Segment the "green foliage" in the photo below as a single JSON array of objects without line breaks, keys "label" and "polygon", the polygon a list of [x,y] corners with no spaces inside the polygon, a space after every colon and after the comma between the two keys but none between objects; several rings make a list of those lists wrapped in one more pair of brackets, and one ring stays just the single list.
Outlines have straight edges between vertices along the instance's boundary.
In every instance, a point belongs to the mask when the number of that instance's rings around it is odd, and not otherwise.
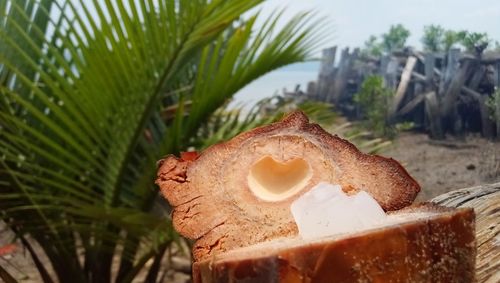
[{"label": "green foliage", "polygon": [[485,103],[488,109],[490,114],[489,116],[490,120],[497,123],[500,122],[500,89],[496,89],[492,96],[487,99]]},{"label": "green foliage", "polygon": [[364,46],[362,50],[362,54],[366,56],[381,56],[383,52],[383,50],[382,43],[379,42],[377,37],[373,35],[371,35],[368,40],[364,42]]},{"label": "green foliage", "polygon": [[421,40],[424,47],[424,50],[432,52],[441,51],[447,51],[457,44],[461,45],[469,52],[473,52],[476,45],[487,44],[491,42],[491,41],[486,33],[481,33],[465,31],[461,31],[445,30],[441,26],[437,25],[432,25],[424,27],[424,34]]},{"label": "green foliage", "polygon": [[464,32],[457,32],[450,30],[446,30],[444,34],[443,41],[443,50],[447,52],[448,51],[456,44],[460,42],[464,35]]},{"label": "green foliage", "polygon": [[[471,32],[463,30],[459,31],[447,30],[439,25],[429,25],[424,27],[424,32],[421,40],[424,51],[432,52],[447,51],[458,44],[462,46],[469,52],[473,52],[476,46],[493,42],[486,33]],[[365,43],[361,53],[366,56],[380,56],[384,52],[389,53],[393,51],[404,47],[407,39],[410,35],[410,31],[400,24],[391,26],[389,31],[381,35],[382,41],[372,34]],[[500,43],[496,40],[493,49],[500,50]]]},{"label": "green foliage", "polygon": [[387,33],[381,34],[381,40],[372,34],[369,39],[364,42],[364,46],[361,51],[363,56],[379,56],[384,53],[389,53],[395,50],[404,48],[406,41],[410,35],[410,31],[406,29],[403,25],[400,24],[396,25],[392,25]]},{"label": "green foliage", "polygon": [[[255,30],[256,14],[245,21],[240,21],[240,16],[260,4],[261,0],[233,0],[125,1],[107,0],[83,4],[79,1],[0,0],[0,146],[0,218],[13,230],[32,256],[44,282],[110,282],[113,258],[119,260],[116,282],[132,282],[143,269],[148,282],[156,281],[162,256],[177,239],[167,213],[151,213],[157,201],[157,189],[154,184],[157,160],[163,155],[186,150],[214,112],[244,86],[264,74],[282,66],[307,59],[318,42],[318,28],[323,24],[312,21],[311,14],[301,13],[288,22],[282,30],[276,30],[276,24],[281,14],[274,14],[264,21],[262,29]],[[30,246],[37,241],[58,278],[53,278],[47,267],[39,259],[43,256]],[[153,264],[147,267],[145,263],[151,260]]]},{"label": "green foliage", "polygon": [[474,52],[475,48],[475,46],[485,44],[489,44],[491,41],[486,33],[470,32],[465,32],[465,31],[460,34],[459,33],[460,42],[468,52]]},{"label": "green foliage", "polygon": [[363,83],[359,92],[355,94],[354,101],[359,107],[365,118],[363,122],[364,126],[368,129],[377,137],[384,137],[393,138],[396,134],[398,130],[406,130],[413,125],[392,125],[388,120],[389,108],[394,95],[393,91],[384,87],[383,77],[375,75],[366,78]]},{"label": "green foliage", "polygon": [[367,128],[372,130],[377,136],[384,136],[389,134],[388,124],[387,120],[389,105],[389,99],[393,96],[393,92],[383,86],[383,78],[380,76],[369,76],[364,80],[360,90],[354,97],[354,101],[360,108],[366,119],[365,122]]},{"label": "green foliage", "polygon": [[410,31],[401,24],[392,25],[387,33],[382,34],[382,46],[386,52],[391,52],[395,50],[404,48],[406,41],[410,35]]},{"label": "green foliage", "polygon": [[445,33],[446,31],[439,25],[430,25],[424,27],[424,33],[422,38],[421,41],[423,45],[424,51],[428,51],[433,52],[442,51],[443,49]]}]

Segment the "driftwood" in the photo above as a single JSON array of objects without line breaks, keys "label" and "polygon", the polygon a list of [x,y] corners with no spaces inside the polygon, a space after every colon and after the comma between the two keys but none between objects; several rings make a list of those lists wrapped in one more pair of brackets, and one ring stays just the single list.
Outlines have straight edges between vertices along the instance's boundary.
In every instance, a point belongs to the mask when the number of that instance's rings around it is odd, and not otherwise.
[{"label": "driftwood", "polygon": [[[497,97],[496,105],[496,109],[495,110],[497,114],[496,117],[496,129],[497,137],[500,137],[500,101],[498,101],[500,98]],[[496,69],[495,67],[496,73],[494,77],[494,83],[497,87],[497,89],[500,88],[500,60],[496,62]]]},{"label": "driftwood", "polygon": [[438,94],[439,96],[443,96],[451,82],[459,67],[459,62],[460,50],[458,49],[453,48],[448,52],[447,59],[447,63],[440,81]]},{"label": "driftwood", "polygon": [[399,67],[399,61],[397,58],[393,57],[389,57],[387,64],[387,68],[385,70],[384,76],[385,86],[390,89],[392,90],[396,89],[398,72],[399,70],[398,65]]},{"label": "driftwood", "polygon": [[349,49],[347,48],[342,51],[342,53],[337,73],[335,79],[328,95],[328,102],[332,102],[337,103],[342,100],[342,99],[347,82],[348,77],[353,67],[355,61],[358,57],[359,53],[359,49],[355,49],[352,53],[349,53]]},{"label": "driftwood", "polygon": [[463,64],[453,75],[450,80],[446,89],[442,95],[444,98],[442,110],[442,116],[445,117],[450,116],[455,106],[455,102],[468,74],[470,74],[474,63],[473,61],[467,60]]},{"label": "driftwood", "polygon": [[393,100],[393,104],[390,110],[389,117],[390,115],[390,117],[394,115],[398,109],[403,99],[405,94],[408,87],[408,84],[410,80],[412,72],[415,66],[417,59],[416,57],[410,56],[407,61],[404,69],[401,76],[400,82],[396,91],[396,93]]},{"label": "driftwood", "polygon": [[334,65],[337,51],[336,45],[335,47],[324,49],[323,52],[320,71],[319,73],[317,87],[317,93],[311,93],[316,99],[326,101],[330,82],[332,82],[335,71]]},{"label": "driftwood", "polygon": [[409,113],[423,101],[424,101],[425,97],[428,94],[420,94],[415,97],[408,103],[396,113],[398,114],[396,115],[403,116]]},{"label": "driftwood", "polygon": [[[495,119],[491,117],[491,109],[485,103],[500,86],[500,52],[486,51],[482,53],[469,54],[453,48],[446,52],[421,52],[408,48],[391,52],[378,57],[359,55],[357,51],[350,52],[346,47],[341,54],[340,61],[336,65],[334,49],[329,49],[324,51],[317,91],[308,96],[309,98],[332,103],[350,119],[365,118],[352,98],[360,89],[365,78],[375,74],[383,77],[384,86],[395,93],[388,103],[388,123],[396,123],[404,121],[412,122],[420,129],[429,130],[432,138],[443,139],[449,132],[462,137],[466,131],[479,132],[486,138],[500,138],[500,115]],[[500,101],[494,107],[500,113]],[[424,101],[425,107],[420,107]]]},{"label": "driftwood", "polygon": [[452,207],[470,207],[474,208],[476,215],[476,237],[478,252],[476,262],[476,276],[477,282],[500,282],[500,183],[488,185],[484,185],[453,191],[439,196],[431,200],[434,203],[441,205]]},{"label": "driftwood", "polygon": [[426,117],[428,117],[431,137],[441,139],[445,136],[442,130],[441,121],[439,113],[439,104],[436,93],[433,91],[428,93],[424,96]]}]

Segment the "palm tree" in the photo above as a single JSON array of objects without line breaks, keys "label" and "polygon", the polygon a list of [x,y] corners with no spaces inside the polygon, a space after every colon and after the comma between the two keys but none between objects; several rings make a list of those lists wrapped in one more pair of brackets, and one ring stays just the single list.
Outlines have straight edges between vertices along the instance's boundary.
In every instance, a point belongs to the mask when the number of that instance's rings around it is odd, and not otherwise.
[{"label": "palm tree", "polygon": [[[60,0],[0,0],[0,217],[16,234],[32,257],[43,282],[112,282],[111,268],[114,257],[120,260],[115,282],[131,282],[151,259],[146,281],[155,283],[163,254],[178,239],[166,214],[151,212],[158,194],[154,185],[156,160],[169,153],[178,153],[195,144],[198,130],[209,121],[209,117],[241,88],[265,73],[288,64],[306,60],[317,45],[321,26],[307,13],[299,14],[278,31],[276,25],[281,13],[272,14],[258,29],[254,26],[259,13],[252,12],[263,0],[133,0],[127,1],[105,0],[100,1]],[[9,282],[14,279],[0,266],[0,277]],[[43,252],[33,248],[35,242]],[[47,257],[50,265],[43,261],[41,257]]]}]

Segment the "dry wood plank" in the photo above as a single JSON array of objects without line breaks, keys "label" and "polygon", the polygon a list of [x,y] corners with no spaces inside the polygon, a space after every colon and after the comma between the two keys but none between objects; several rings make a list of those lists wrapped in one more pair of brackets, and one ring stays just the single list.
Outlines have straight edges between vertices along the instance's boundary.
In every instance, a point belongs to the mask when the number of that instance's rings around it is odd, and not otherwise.
[{"label": "dry wood plank", "polygon": [[358,58],[359,54],[359,49],[355,49],[352,53],[349,53],[349,49],[347,48],[343,50],[341,60],[339,64],[338,71],[332,87],[329,94],[329,98],[328,102],[332,102],[336,104],[340,102],[344,93],[345,88],[347,84],[348,76],[350,73],[354,64],[354,61]]},{"label": "dry wood plank", "polygon": [[336,71],[332,79],[332,80],[329,81],[328,88],[325,101],[330,103],[333,102],[337,102],[336,97],[336,95],[337,89],[341,88],[342,85],[344,85],[345,75],[346,71],[345,71],[348,65],[349,55],[349,48],[345,48],[341,51],[339,63]]},{"label": "dry wood plank", "polygon": [[436,58],[443,56],[436,53],[429,53],[425,54],[425,56],[418,52],[413,55],[415,56],[425,65],[427,65],[429,61],[426,60],[430,60],[427,58],[432,58],[432,70],[434,73],[434,75],[440,76],[442,75],[441,70],[440,70],[436,67],[435,66],[435,62]]},{"label": "dry wood plank", "polygon": [[493,122],[490,117],[490,111],[487,105],[486,106],[486,101],[488,98],[488,96],[482,95],[480,95],[479,100],[479,107],[481,119],[482,131],[483,136],[490,139],[493,138],[493,131],[494,127]]},{"label": "dry wood plank", "polygon": [[334,64],[335,66],[335,60],[336,56],[337,46],[336,46],[322,50],[322,55],[320,71],[318,77],[318,84],[317,89],[316,98],[321,101],[326,101],[326,98],[329,86],[332,81],[333,74],[335,69]]},{"label": "dry wood plank", "polygon": [[494,76],[495,80],[495,85],[497,88],[497,90],[500,89],[500,59],[497,63],[496,61],[495,68],[495,73],[496,75]]},{"label": "dry wood plank", "polygon": [[384,56],[381,56],[380,60],[379,75],[383,77],[384,77],[387,70],[388,65],[390,60],[391,60],[391,56],[387,55],[382,55]]},{"label": "dry wood plank", "polygon": [[457,97],[461,89],[465,82],[466,78],[470,75],[471,71],[476,67],[476,61],[470,60],[466,60],[460,67],[457,73],[453,77],[447,88],[444,93],[442,109],[442,117],[448,117],[452,114],[455,107],[455,102],[457,101]]},{"label": "dry wood plank", "polygon": [[451,82],[459,68],[459,62],[460,50],[455,48],[451,48],[453,49],[450,49],[447,55],[447,63],[446,68],[443,75],[441,77],[439,88],[438,96],[442,97],[449,88],[449,86]]},{"label": "dry wood plank", "polygon": [[435,66],[435,56],[431,53],[427,54],[426,53],[424,60],[425,76],[427,84],[427,90],[431,90],[429,89],[433,87],[434,80],[435,70],[439,71]]},{"label": "dry wood plank", "polygon": [[[411,76],[418,82],[424,82],[428,80],[428,76],[426,74],[425,76],[415,71],[411,73]],[[472,94],[473,96],[476,94],[480,96],[482,94],[480,94],[475,91],[470,87],[466,86],[462,86],[460,90],[468,94]],[[500,61],[499,63],[499,71],[500,69]],[[400,72],[401,71],[404,69],[400,68]],[[438,73],[434,72],[434,76],[435,75]],[[500,81],[500,74],[498,80]]]},{"label": "dry wood plank", "polygon": [[440,114],[439,113],[439,106],[437,98],[436,92],[431,92],[424,95],[425,107],[425,111],[427,119],[429,123],[430,133],[431,137],[439,139],[444,139],[444,134],[442,130]]},{"label": "dry wood plank", "polygon": [[486,102],[487,96],[481,94],[467,87],[462,87],[462,91],[467,95],[468,95],[474,99],[478,102],[480,114],[482,129],[482,133],[484,137],[488,138],[492,138],[493,136],[493,123],[490,118],[490,111],[486,105],[485,100]]},{"label": "dry wood plank", "polygon": [[463,88],[462,86],[462,91],[466,94],[470,96],[476,100],[479,104],[480,100],[481,94],[469,88],[464,86]]},{"label": "dry wood plank", "polygon": [[478,251],[476,261],[476,278],[477,282],[500,282],[500,183],[494,183],[496,184],[484,185],[453,191],[439,196],[431,200],[431,202],[441,205],[452,207],[473,207],[476,215],[476,239]]},{"label": "dry wood plank", "polygon": [[[497,93],[496,100],[496,110],[495,108],[496,114],[496,131],[497,139],[500,139],[500,98],[498,94]],[[494,79],[495,77],[495,83],[496,91],[500,91],[500,60],[498,60],[495,65],[495,74]]]},{"label": "dry wood plank", "polygon": [[495,101],[495,105],[496,121],[495,120],[496,126],[496,135],[497,139],[500,139],[500,98],[497,94]]},{"label": "dry wood plank", "polygon": [[322,57],[320,69],[320,76],[327,76],[333,72],[336,55],[337,46],[334,46],[334,47],[323,49],[322,53]]},{"label": "dry wood plank", "polygon": [[495,96],[495,120],[496,128],[497,140],[500,140],[500,98],[497,94],[497,96]]},{"label": "dry wood plank", "polygon": [[407,60],[406,64],[401,76],[400,82],[396,91],[391,108],[388,113],[390,117],[395,116],[394,115],[399,108],[400,104],[403,99],[408,87],[408,84],[410,80],[413,70],[417,61],[417,58],[413,56],[409,56]]},{"label": "dry wood plank", "polygon": [[426,96],[430,94],[431,93],[427,93],[425,94],[419,94],[416,96],[409,102],[397,112],[397,116],[402,116],[407,114],[414,110],[418,105],[424,101],[425,97]]},{"label": "dry wood plank", "polygon": [[[426,78],[425,76],[415,71],[411,72],[411,79],[415,81],[413,82],[425,83],[427,79]],[[399,66],[398,71],[402,73],[404,70],[404,68]]]},{"label": "dry wood plank", "polygon": [[474,73],[468,85],[468,87],[474,90],[477,89],[481,81],[485,75],[486,73],[486,68],[483,66],[478,66],[477,70]]},{"label": "dry wood plank", "polygon": [[[500,61],[500,52],[498,51],[485,51],[482,55],[480,59],[481,64],[493,64],[496,62]],[[475,54],[471,54],[463,53],[460,58],[460,60],[467,60],[471,59],[476,58],[476,55]]]},{"label": "dry wood plank", "polygon": [[397,58],[395,57],[390,57],[389,62],[388,60],[387,68],[384,73],[384,79],[385,87],[389,89],[393,90],[396,88],[397,74],[399,67],[399,62]]}]

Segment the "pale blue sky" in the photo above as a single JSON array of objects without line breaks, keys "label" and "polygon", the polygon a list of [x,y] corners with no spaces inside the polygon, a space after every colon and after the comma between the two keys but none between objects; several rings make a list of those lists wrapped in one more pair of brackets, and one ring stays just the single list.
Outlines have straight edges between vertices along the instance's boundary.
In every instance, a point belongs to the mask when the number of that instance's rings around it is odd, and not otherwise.
[{"label": "pale blue sky", "polygon": [[314,10],[327,17],[333,28],[334,38],[326,45],[361,46],[370,35],[379,35],[389,30],[390,25],[400,23],[410,30],[412,34],[407,43],[419,48],[424,25],[438,24],[448,29],[460,30],[464,29],[477,32],[487,32],[491,38],[500,41],[500,0],[395,0],[269,0],[262,6],[264,14],[278,7],[287,7],[286,16],[290,17],[297,12],[305,10]]}]

